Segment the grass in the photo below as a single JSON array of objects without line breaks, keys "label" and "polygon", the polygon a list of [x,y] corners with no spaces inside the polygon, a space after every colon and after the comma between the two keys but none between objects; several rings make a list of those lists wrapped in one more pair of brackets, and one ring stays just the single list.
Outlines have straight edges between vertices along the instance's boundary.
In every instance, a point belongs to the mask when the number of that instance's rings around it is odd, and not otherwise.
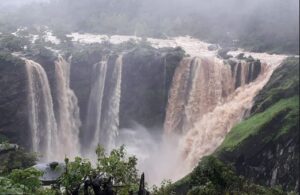
[{"label": "grass", "polygon": [[288,112],[284,118],[282,127],[275,132],[276,136],[275,140],[282,135],[286,133],[296,124],[299,119],[299,96],[295,96],[288,99],[284,99],[279,101],[275,104],[263,112],[255,115],[235,126],[228,134],[220,147],[219,147],[218,151],[222,150],[231,151],[238,147],[242,142],[251,136],[257,135],[259,132],[264,130],[265,125],[270,123],[277,116],[284,113]]}]

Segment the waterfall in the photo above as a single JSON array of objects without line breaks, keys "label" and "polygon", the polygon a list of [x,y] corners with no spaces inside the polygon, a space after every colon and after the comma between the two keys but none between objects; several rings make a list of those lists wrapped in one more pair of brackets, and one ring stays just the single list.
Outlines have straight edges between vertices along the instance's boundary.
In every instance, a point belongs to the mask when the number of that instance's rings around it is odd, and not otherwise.
[{"label": "waterfall", "polygon": [[177,69],[176,69],[172,84],[170,91],[166,116],[164,127],[166,132],[170,133],[171,132],[183,133],[190,129],[192,124],[193,124],[206,113],[212,111],[216,105],[220,104],[234,90],[233,83],[233,79],[231,73],[231,69],[229,65],[225,65],[219,60],[215,58],[184,58],[182,61]]},{"label": "waterfall", "polygon": [[237,60],[232,64],[224,62],[212,56],[206,57],[184,58],[176,70],[174,76],[170,90],[165,123],[164,127],[166,135],[175,134],[181,134],[179,143],[183,160],[187,168],[180,171],[183,176],[194,167],[203,156],[210,154],[220,145],[228,132],[234,125],[243,119],[246,111],[252,108],[253,99],[268,81],[273,71],[280,63],[268,65],[265,63],[238,61]]},{"label": "waterfall", "polygon": [[100,144],[109,150],[114,148],[116,136],[118,135],[119,123],[120,98],[121,92],[122,63],[122,56],[119,56],[115,61],[109,68],[108,65],[108,59],[105,59],[95,65],[92,78],[92,85],[88,104],[88,108],[85,127],[85,143],[89,144],[88,151],[94,151],[98,144]]},{"label": "waterfall", "polygon": [[28,99],[29,123],[31,131],[32,141],[32,147],[33,151],[41,153],[43,156],[43,160],[49,160],[53,158],[56,154],[57,140],[57,125],[54,114],[52,97],[47,75],[45,71],[40,64],[37,63],[30,60],[25,59],[26,68],[28,79]]},{"label": "waterfall", "polygon": [[66,156],[70,157],[74,157],[79,154],[80,149],[79,146],[79,142],[78,138],[79,132],[79,128],[81,124],[79,113],[78,100],[74,93],[70,87],[70,63],[60,56],[59,56],[57,61],[55,62],[56,92],[56,96],[58,104],[57,117],[56,116],[58,128],[58,138],[59,138],[57,147],[59,148],[56,155],[61,160]]},{"label": "waterfall", "polygon": [[93,149],[91,150],[95,149],[99,142],[99,141],[101,134],[101,123],[100,125],[101,120],[102,104],[104,93],[105,80],[107,71],[107,60],[102,60],[102,61],[94,65],[94,68],[92,78],[92,84],[91,91],[88,103],[88,108],[86,121],[85,128],[86,133],[85,134],[85,140],[84,140],[86,144],[90,143],[90,147],[92,147],[87,150]]},{"label": "waterfall", "polygon": [[[79,155],[80,147],[78,138],[79,128],[81,124],[79,116],[79,108],[77,102],[77,98],[74,93],[70,88],[70,63],[65,60],[60,56],[55,63],[54,77],[55,79],[55,92],[53,96],[47,75],[43,67],[39,64],[30,60],[25,59],[26,67],[28,78],[28,93],[29,121],[32,137],[32,150],[43,155],[42,160],[48,161],[51,160],[63,160],[65,156],[72,157]],[[56,100],[58,105],[56,109],[54,109],[54,100]]]},{"label": "waterfall", "polygon": [[109,99],[108,100],[108,108],[106,112],[105,113],[103,120],[103,125],[102,129],[106,131],[106,141],[105,145],[107,149],[112,150],[115,146],[115,140],[118,134],[119,124],[120,99],[121,95],[121,91],[122,69],[122,55],[120,55],[116,60],[112,74],[111,78],[113,82],[112,81],[110,89],[110,94],[108,94]]}]

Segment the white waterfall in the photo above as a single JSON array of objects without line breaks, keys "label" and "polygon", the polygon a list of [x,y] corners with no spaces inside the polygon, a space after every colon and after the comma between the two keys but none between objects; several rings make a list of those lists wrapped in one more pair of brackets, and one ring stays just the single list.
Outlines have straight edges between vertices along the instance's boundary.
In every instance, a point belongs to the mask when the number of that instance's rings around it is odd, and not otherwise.
[{"label": "white waterfall", "polygon": [[119,119],[120,101],[121,91],[122,69],[122,56],[120,55],[112,65],[111,69],[108,69],[108,60],[103,60],[99,63],[95,65],[94,69],[94,73],[92,77],[93,82],[92,85],[89,99],[87,115],[85,127],[86,132],[85,139],[85,143],[90,143],[88,151],[94,151],[98,144],[104,146],[108,150],[112,150],[115,146],[115,141],[119,131]]},{"label": "white waterfall", "polygon": [[102,105],[104,93],[105,82],[107,70],[107,60],[103,60],[97,64],[95,64],[92,79],[93,77],[93,83],[91,89],[88,105],[88,108],[86,121],[85,128],[87,132],[86,133],[86,140],[84,141],[91,143],[89,150],[95,151],[93,150],[96,148],[100,141],[101,131],[101,125]]},{"label": "white waterfall", "polygon": [[28,79],[28,103],[29,119],[29,123],[31,131],[32,141],[32,147],[33,151],[38,152],[43,155],[42,158],[44,160],[49,160],[54,158],[56,154],[57,142],[57,125],[54,114],[52,97],[47,75],[45,71],[41,65],[37,63],[30,60],[24,59],[26,64],[26,68]]},{"label": "white waterfall", "polygon": [[112,84],[109,96],[108,103],[108,108],[106,112],[103,121],[103,128],[106,132],[106,137],[107,141],[106,144],[106,148],[109,150],[115,148],[116,137],[118,136],[119,131],[119,118],[120,104],[121,92],[122,70],[122,55],[120,55],[116,60],[111,79],[114,81]]},{"label": "white waterfall", "polygon": [[[28,99],[29,121],[32,137],[32,149],[39,154],[42,154],[42,161],[57,160],[62,161],[66,156],[72,158],[80,154],[80,146],[78,134],[79,134],[79,128],[81,124],[79,116],[79,109],[76,96],[70,87],[70,63],[65,60],[60,56],[55,63],[55,69],[54,73],[55,83],[55,94],[51,93],[51,90],[47,74],[42,66],[34,61],[25,59],[28,81]],[[56,100],[58,104],[54,110],[54,100]]]},{"label": "white waterfall", "polygon": [[79,137],[79,130],[81,123],[79,113],[78,101],[73,91],[70,87],[70,62],[68,62],[63,58],[60,55],[58,59],[55,63],[56,96],[58,103],[57,117],[58,131],[58,150],[56,154],[56,157],[61,160],[66,156],[70,157],[74,157],[80,153],[80,145],[78,135]]}]

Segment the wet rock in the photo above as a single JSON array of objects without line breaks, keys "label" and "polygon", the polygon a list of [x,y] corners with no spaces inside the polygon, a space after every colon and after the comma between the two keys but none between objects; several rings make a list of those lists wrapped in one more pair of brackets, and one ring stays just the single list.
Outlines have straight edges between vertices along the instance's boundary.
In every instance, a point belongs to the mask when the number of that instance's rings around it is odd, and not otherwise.
[{"label": "wet rock", "polygon": [[216,44],[211,44],[213,45],[209,45],[208,48],[209,51],[214,51],[219,49],[219,46]]},{"label": "wet rock", "polygon": [[0,53],[0,134],[4,135],[12,142],[17,143],[24,146],[29,146],[30,135],[29,131],[27,104],[27,81],[25,65],[24,61],[12,56],[11,54],[5,53]]},{"label": "wet rock", "polygon": [[227,48],[223,48],[223,49],[218,50],[218,57],[224,59],[228,59],[234,57],[232,55],[228,55],[228,52],[231,50]]}]

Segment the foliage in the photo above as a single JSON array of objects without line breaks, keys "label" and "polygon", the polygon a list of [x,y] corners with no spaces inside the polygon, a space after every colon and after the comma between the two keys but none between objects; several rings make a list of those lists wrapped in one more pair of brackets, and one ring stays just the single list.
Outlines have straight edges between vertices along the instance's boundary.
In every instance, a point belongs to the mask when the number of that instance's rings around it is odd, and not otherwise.
[{"label": "foliage", "polygon": [[[75,192],[83,192],[81,188],[87,179],[95,179],[99,176],[112,177],[114,186],[118,186],[118,194],[123,195],[127,195],[129,191],[137,191],[138,189],[139,180],[136,167],[137,161],[136,157],[132,156],[127,156],[124,145],[118,149],[112,150],[108,156],[100,145],[97,149],[97,155],[98,159],[97,166],[93,169],[91,162],[86,159],[76,157],[74,161],[70,161],[69,159],[65,158],[66,167],[66,171],[60,178],[58,183],[65,188],[67,194],[71,194]],[[0,177],[0,193],[11,194],[22,194],[26,193],[30,194],[53,195],[59,193],[59,189],[51,188],[53,189],[46,189],[42,188],[42,184],[39,178],[43,174],[34,168],[27,168],[25,169],[14,169],[9,174],[4,177]]]},{"label": "foliage", "polygon": [[174,191],[179,194],[197,195],[226,194],[234,194],[238,195],[243,194],[281,195],[286,194],[282,190],[275,188],[270,188],[257,185],[237,175],[232,168],[213,156],[208,156],[203,158],[196,168],[192,172],[185,180],[184,182],[179,181],[174,184],[172,184],[170,188]]},{"label": "foliage", "polygon": [[65,187],[68,193],[71,193],[75,191],[79,191],[82,184],[88,179],[94,180],[99,176],[111,177],[113,181],[113,184],[120,187],[118,194],[122,195],[128,194],[129,191],[137,191],[138,185],[139,180],[136,167],[137,161],[136,157],[132,156],[128,157],[125,151],[125,147],[123,146],[118,149],[112,150],[109,155],[106,154],[104,148],[98,146],[96,151],[98,162],[97,160],[97,165],[94,169],[91,164],[88,160],[77,157],[76,156],[75,160],[70,162],[69,159],[65,159],[66,165],[66,171],[60,179],[60,184]]},{"label": "foliage", "polygon": [[[1,134],[0,135],[0,144],[1,144],[8,141],[7,137]],[[1,130],[0,129],[0,131],[1,131]]]},{"label": "foliage", "polygon": [[207,182],[206,184],[199,186],[194,187],[189,191],[187,195],[204,195],[219,194],[217,190],[216,188],[215,190],[215,186],[210,182]]},{"label": "foliage", "polygon": [[18,184],[23,187],[24,192],[32,193],[37,191],[41,186],[41,182],[39,179],[40,176],[42,176],[42,173],[39,171],[33,168],[28,168],[23,170],[19,169],[16,169],[11,172],[8,176],[7,178],[10,179],[13,184]]},{"label": "foliage", "polygon": [[19,169],[14,170],[6,177],[0,177],[0,195],[20,195],[26,194],[45,195],[55,195],[59,194],[55,190],[51,189],[44,189],[41,185],[39,178],[42,174],[41,172],[33,168],[28,168],[23,170]]},{"label": "foliage", "polygon": [[60,181],[61,185],[65,187],[68,192],[72,192],[73,191],[77,188],[79,188],[85,178],[91,173],[92,169],[91,163],[87,160],[76,157],[74,161],[73,162],[69,162],[69,159],[66,158],[65,160],[66,166],[66,171],[60,179]]},{"label": "foliage", "polygon": [[172,189],[172,182],[168,180],[165,180],[161,182],[160,186],[153,185],[151,194],[154,195],[175,195],[175,193]]},{"label": "foliage", "polygon": [[208,194],[214,192],[214,191],[219,192],[223,192],[228,189],[233,189],[238,187],[240,181],[238,176],[229,168],[223,163],[219,160],[214,157],[209,156],[211,157],[204,157],[199,164],[194,170],[191,175],[190,179],[191,179],[190,185],[193,186],[201,186],[201,188],[199,188],[195,191],[201,191],[204,193]]},{"label": "foliage", "polygon": [[17,183],[15,183],[11,180],[8,178],[4,177],[0,177],[0,193],[1,195],[8,194],[15,194],[13,195],[23,194],[25,186],[23,186]]},{"label": "foliage", "polygon": [[252,114],[258,113],[263,111],[281,99],[286,98],[292,97],[298,95],[299,95],[299,57],[288,57],[281,65],[273,74],[270,80],[255,98],[255,103],[252,109]]},{"label": "foliage", "polygon": [[25,151],[21,148],[22,149],[12,150],[0,155],[0,175],[6,175],[15,169],[22,169],[27,168],[32,166],[36,163],[37,159],[37,158],[36,154],[32,153],[29,153]]},{"label": "foliage", "polygon": [[1,35],[0,33],[0,50],[6,50],[10,52],[16,52],[21,51],[23,50],[25,45],[29,44],[28,40],[24,38],[15,36],[11,34],[5,34]]},{"label": "foliage", "polygon": [[97,171],[101,173],[105,173],[112,177],[116,185],[121,185],[124,187],[117,193],[121,194],[125,194],[129,192],[130,191],[135,191],[138,189],[138,185],[139,180],[138,176],[138,172],[136,168],[137,162],[137,158],[134,156],[127,157],[124,146],[122,146],[118,149],[115,149],[110,152],[110,155],[106,155],[104,150],[102,147],[98,146],[96,152],[98,159],[97,167]]},{"label": "foliage", "polygon": [[10,66],[20,66],[24,65],[24,62],[16,57],[15,57],[10,53],[12,52],[6,51],[0,51],[0,63],[1,61],[0,68],[1,72],[3,69],[4,68],[6,68]]}]

